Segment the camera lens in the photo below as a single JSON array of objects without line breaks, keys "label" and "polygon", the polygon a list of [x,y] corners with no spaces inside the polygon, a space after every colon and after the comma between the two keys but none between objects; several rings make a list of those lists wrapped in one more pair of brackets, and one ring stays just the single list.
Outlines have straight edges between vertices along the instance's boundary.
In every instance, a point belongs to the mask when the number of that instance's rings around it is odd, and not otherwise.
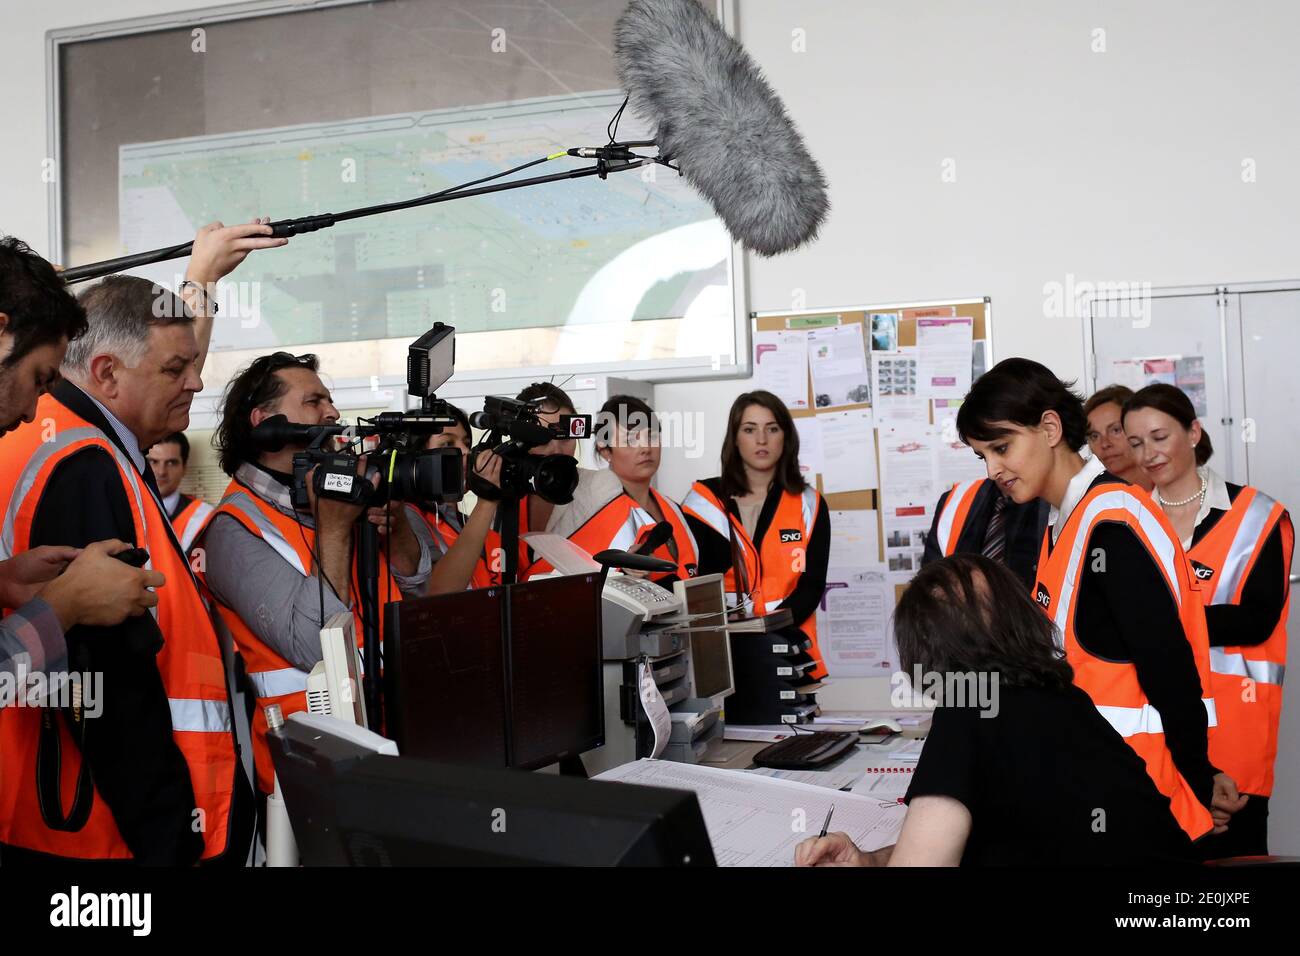
[{"label": "camera lens", "polygon": [[396,500],[434,503],[459,501],[463,494],[461,456],[459,449],[447,447],[414,452],[406,451],[398,455],[394,469],[390,497]]},{"label": "camera lens", "polygon": [[573,458],[565,455],[554,454],[541,457],[536,466],[533,481],[534,488],[539,496],[554,504],[567,504],[573,500],[573,495],[578,483],[577,461]]}]

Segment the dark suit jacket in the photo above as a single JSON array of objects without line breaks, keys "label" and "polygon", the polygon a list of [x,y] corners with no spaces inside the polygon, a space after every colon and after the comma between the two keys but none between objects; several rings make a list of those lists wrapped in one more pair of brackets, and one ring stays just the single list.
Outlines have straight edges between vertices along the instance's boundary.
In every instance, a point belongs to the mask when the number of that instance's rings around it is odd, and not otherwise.
[{"label": "dark suit jacket", "polygon": [[[1037,500],[1021,505],[1008,501],[1005,530],[1006,538],[1003,562],[1025,582],[1026,589],[1032,589],[1041,545],[1046,528],[1050,506],[1044,501]],[[966,553],[980,553],[996,499],[1000,493],[994,480],[986,479],[977,493],[957,541],[956,551]],[[939,516],[951,492],[950,488],[942,494],[935,509],[935,515],[925,546],[922,559],[922,566],[943,557],[937,545],[937,528]]]}]

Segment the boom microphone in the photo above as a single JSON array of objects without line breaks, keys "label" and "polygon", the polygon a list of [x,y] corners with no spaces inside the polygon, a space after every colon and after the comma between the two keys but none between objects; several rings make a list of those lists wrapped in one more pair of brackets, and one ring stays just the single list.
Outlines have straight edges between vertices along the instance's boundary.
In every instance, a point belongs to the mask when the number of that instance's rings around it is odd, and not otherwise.
[{"label": "boom microphone", "polygon": [[751,57],[696,0],[633,0],[616,23],[614,40],[617,69],[635,112],[656,126],[660,159],[674,160],[687,180],[707,199],[732,236],[753,251],[765,257],[788,251],[815,237],[829,209],[825,177],[806,149],[788,114]]}]

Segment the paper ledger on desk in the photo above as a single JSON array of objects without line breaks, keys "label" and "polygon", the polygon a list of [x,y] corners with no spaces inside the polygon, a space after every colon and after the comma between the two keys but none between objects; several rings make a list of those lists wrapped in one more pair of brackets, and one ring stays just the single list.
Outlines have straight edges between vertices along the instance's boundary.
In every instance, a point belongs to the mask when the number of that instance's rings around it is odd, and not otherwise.
[{"label": "paper ledger on desk", "polygon": [[907,809],[898,803],[886,805],[875,799],[815,786],[735,771],[666,761],[644,759],[616,767],[597,776],[596,780],[691,790],[697,795],[718,866],[792,866],[796,844],[816,833],[832,803],[835,808],[830,830],[846,832],[862,850],[874,850],[895,842]]}]

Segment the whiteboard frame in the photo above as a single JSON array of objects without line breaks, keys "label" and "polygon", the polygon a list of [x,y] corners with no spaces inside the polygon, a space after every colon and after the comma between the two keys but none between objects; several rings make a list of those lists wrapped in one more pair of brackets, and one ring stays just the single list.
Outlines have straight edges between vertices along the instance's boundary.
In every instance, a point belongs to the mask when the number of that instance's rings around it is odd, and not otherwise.
[{"label": "whiteboard frame", "polygon": [[[244,2],[49,30],[46,34],[46,122],[47,156],[53,159],[56,176],[55,188],[47,190],[48,244],[53,260],[67,264],[62,225],[62,170],[63,146],[60,134],[62,111],[59,88],[62,47],[70,44],[168,29],[191,28],[230,21],[368,3],[372,0],[251,0]],[[728,259],[728,274],[731,296],[734,363],[722,366],[717,355],[712,361],[704,357],[670,360],[657,365],[654,360],[645,360],[645,364],[611,361],[554,368],[565,373],[630,375],[649,382],[671,382],[697,380],[741,379],[751,377],[753,349],[748,301],[748,257],[741,243],[733,241]],[[713,0],[715,14],[726,32],[734,37],[737,32],[737,0]],[[528,374],[529,370],[507,368],[466,371],[466,377],[481,378],[509,377],[514,373]],[[382,386],[404,384],[404,378],[383,376]],[[550,374],[552,366],[537,372]]]}]

